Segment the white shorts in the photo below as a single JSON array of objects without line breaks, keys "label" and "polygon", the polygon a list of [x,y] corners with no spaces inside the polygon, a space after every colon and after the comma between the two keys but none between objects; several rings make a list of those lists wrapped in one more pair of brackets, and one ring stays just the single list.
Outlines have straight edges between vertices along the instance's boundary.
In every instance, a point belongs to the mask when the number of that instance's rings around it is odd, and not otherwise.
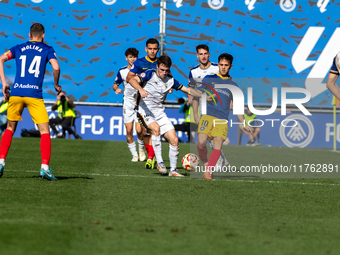
[{"label": "white shorts", "polygon": [[137,117],[136,112],[132,107],[132,109],[128,107],[124,106],[123,107],[123,115],[124,123],[132,123],[133,121],[137,122]]},{"label": "white shorts", "polygon": [[[157,123],[160,127],[160,131],[161,135],[162,135],[171,130],[175,128],[167,116],[164,111],[160,112],[156,115],[149,111],[144,111],[140,106],[139,108],[139,112],[142,116],[146,124],[147,125],[148,125],[153,122],[157,122]],[[149,133],[146,134],[150,135]]]}]

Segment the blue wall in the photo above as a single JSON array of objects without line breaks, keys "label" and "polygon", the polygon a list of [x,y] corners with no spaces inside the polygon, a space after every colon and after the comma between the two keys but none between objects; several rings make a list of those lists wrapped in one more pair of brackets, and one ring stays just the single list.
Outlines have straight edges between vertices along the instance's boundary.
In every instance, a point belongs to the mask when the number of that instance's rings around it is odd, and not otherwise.
[{"label": "blue wall", "polygon": [[[271,103],[271,87],[306,87],[314,94],[307,106],[322,107],[330,107],[331,95],[325,88],[323,79],[327,76],[334,53],[340,50],[340,36],[339,21],[340,4],[336,1],[322,1],[328,6],[317,6],[318,1],[297,1],[295,8],[284,8],[279,5],[282,1],[251,0],[249,6],[242,0],[212,0],[167,1],[166,43],[165,52],[173,58],[174,65],[171,71],[177,79],[186,85],[189,69],[196,64],[195,46],[202,43],[209,44],[211,55],[211,60],[216,62],[219,54],[226,52],[233,54],[235,59],[231,74],[243,90],[251,85],[254,89],[254,104],[267,105]],[[126,63],[124,56],[125,48],[136,47],[141,52],[139,56],[144,56],[145,40],[151,37],[159,37],[159,1],[153,0],[142,1],[138,0],[125,1],[105,0],[101,1],[77,0],[73,4],[66,0],[55,1],[39,0],[25,1],[3,0],[0,3],[0,48],[4,52],[13,45],[25,42],[28,38],[28,30],[33,21],[44,23],[46,30],[46,42],[54,47],[60,60],[62,74],[61,83],[66,91],[78,101],[97,102],[122,102],[122,95],[116,96],[111,89],[117,70]],[[55,100],[50,66],[45,76],[44,91],[44,100]],[[15,71],[14,61],[6,62],[6,75],[13,83]],[[173,101],[184,95],[178,92],[168,96],[168,100]],[[208,2],[221,6],[218,10],[212,9]]]}]

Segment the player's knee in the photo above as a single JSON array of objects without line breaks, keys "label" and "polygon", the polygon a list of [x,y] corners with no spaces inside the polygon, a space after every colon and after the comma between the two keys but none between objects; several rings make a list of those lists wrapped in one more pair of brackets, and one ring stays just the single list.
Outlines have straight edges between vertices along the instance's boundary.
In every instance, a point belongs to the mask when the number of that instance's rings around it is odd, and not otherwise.
[{"label": "player's knee", "polygon": [[133,130],[131,129],[132,130],[128,129],[130,130],[126,130],[127,134],[127,136],[133,136]]},{"label": "player's knee", "polygon": [[152,131],[153,135],[158,136],[160,136],[160,127],[158,126],[154,126]]},{"label": "player's knee", "polygon": [[172,137],[170,141],[169,141],[172,146],[178,146],[179,141],[177,136],[173,137]]},{"label": "player's knee", "polygon": [[198,141],[198,145],[200,148],[204,148],[206,146],[206,142],[208,141],[204,141],[199,139]]}]

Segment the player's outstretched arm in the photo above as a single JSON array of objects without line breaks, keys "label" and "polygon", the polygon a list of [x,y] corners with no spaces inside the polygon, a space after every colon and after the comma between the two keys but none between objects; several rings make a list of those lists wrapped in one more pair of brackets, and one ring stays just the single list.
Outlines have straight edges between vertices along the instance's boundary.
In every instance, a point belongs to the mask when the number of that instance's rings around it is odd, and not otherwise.
[{"label": "player's outstretched arm", "polygon": [[58,61],[55,59],[50,59],[50,63],[51,63],[53,69],[54,85],[55,89],[58,93],[56,94],[58,94],[62,91],[62,87],[59,85],[60,73],[60,69]]},{"label": "player's outstretched arm", "polygon": [[340,90],[336,83],[337,80],[339,76],[339,74],[331,73],[329,73],[329,75],[327,79],[326,86],[335,97],[340,100]]},{"label": "player's outstretched arm", "polygon": [[8,59],[8,58],[4,53],[0,58],[0,77],[2,84],[2,92],[5,100],[8,100],[8,96],[10,88],[11,87],[7,84],[4,72],[4,61],[5,63]]},{"label": "player's outstretched arm", "polygon": [[191,88],[190,87],[182,86],[182,88],[180,90],[188,95],[199,98],[202,97],[202,93]]},{"label": "player's outstretched arm", "polygon": [[139,83],[140,79],[139,77],[135,75],[132,79],[131,78],[129,82],[130,84],[130,85],[136,89],[137,89],[143,99],[144,98],[148,96],[147,90],[146,92],[142,87],[141,87]]},{"label": "player's outstretched arm", "polygon": [[136,74],[130,71],[129,70],[128,76],[127,74],[126,80],[129,84],[130,82],[130,81],[134,76],[135,78]]},{"label": "player's outstretched arm", "polygon": [[192,104],[193,109],[193,113],[194,119],[196,123],[199,123],[200,119],[198,112],[198,106],[199,104],[197,98],[200,98],[202,95],[202,93],[197,91],[192,88],[183,86],[181,90],[185,93],[193,97]]}]

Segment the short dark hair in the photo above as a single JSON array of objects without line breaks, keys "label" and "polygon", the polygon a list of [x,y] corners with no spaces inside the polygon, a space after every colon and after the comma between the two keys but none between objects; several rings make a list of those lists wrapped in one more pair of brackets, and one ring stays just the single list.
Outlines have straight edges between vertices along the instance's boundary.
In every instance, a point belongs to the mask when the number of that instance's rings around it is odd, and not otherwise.
[{"label": "short dark hair", "polygon": [[159,67],[162,63],[165,66],[170,68],[172,64],[172,61],[170,57],[165,55],[163,55],[159,57],[157,61],[157,66]]},{"label": "short dark hair", "polygon": [[39,37],[37,38],[43,37],[41,36],[45,33],[44,26],[42,24],[38,23],[34,23],[30,28],[30,33],[32,37]]},{"label": "short dark hair", "polygon": [[199,49],[203,49],[209,52],[209,47],[205,44],[201,44],[197,46],[196,45],[196,50],[197,54]]},{"label": "short dark hair", "polygon": [[218,57],[218,62],[222,61],[220,60],[224,60],[224,59],[229,61],[231,65],[233,61],[233,56],[227,53],[224,53],[222,54]]},{"label": "short dark hair", "polygon": [[125,52],[125,56],[128,57],[126,56],[131,55],[135,57],[138,57],[139,51],[135,48],[128,48]]},{"label": "short dark hair", "polygon": [[157,44],[158,48],[159,46],[159,41],[158,40],[154,38],[151,38],[146,41],[146,46],[147,48],[148,44]]}]

